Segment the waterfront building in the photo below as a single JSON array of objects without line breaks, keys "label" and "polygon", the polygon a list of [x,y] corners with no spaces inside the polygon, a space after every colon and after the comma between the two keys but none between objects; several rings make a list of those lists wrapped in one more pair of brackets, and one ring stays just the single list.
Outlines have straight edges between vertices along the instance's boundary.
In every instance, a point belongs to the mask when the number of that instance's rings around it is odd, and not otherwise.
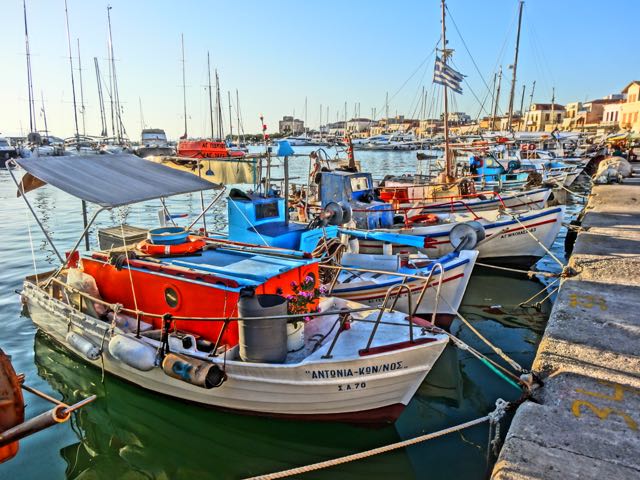
[{"label": "waterfront building", "polygon": [[620,128],[636,132],[640,132],[640,81],[635,81],[635,80],[630,83],[622,90],[622,94],[626,94],[626,100],[620,104],[620,112],[619,121]]},{"label": "waterfront building", "polygon": [[354,134],[365,132],[369,130],[373,123],[371,119],[365,118],[353,118],[348,120],[346,124],[346,128],[347,132]]},{"label": "waterfront building", "polygon": [[555,104],[534,103],[525,114],[525,131],[531,132],[542,131],[552,131],[561,125],[565,115],[565,108],[563,105]]},{"label": "waterfront building", "polygon": [[299,134],[304,133],[304,123],[302,120],[296,119],[292,116],[283,116],[282,120],[279,121],[279,133],[285,135],[295,135]]}]

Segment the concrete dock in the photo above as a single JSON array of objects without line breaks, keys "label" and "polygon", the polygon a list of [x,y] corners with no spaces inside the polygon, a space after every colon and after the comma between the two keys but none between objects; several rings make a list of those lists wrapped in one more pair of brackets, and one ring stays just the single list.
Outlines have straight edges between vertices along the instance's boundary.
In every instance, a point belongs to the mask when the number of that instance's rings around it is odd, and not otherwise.
[{"label": "concrete dock", "polygon": [[592,191],[569,265],[578,272],[576,276],[566,279],[561,287],[533,365],[533,370],[542,376],[544,386],[534,392],[534,400],[521,405],[515,415],[492,475],[492,479],[623,479],[640,478],[640,179],[632,178],[619,185],[595,186]]}]

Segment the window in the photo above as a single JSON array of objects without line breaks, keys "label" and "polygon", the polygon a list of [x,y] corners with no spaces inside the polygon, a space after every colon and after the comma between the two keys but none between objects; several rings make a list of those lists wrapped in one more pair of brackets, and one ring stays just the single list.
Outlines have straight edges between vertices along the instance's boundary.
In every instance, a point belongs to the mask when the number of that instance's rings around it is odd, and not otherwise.
[{"label": "window", "polygon": [[549,121],[550,119],[550,114],[548,113],[546,114],[545,115],[545,121]]},{"label": "window", "polygon": [[634,115],[634,120],[632,121],[637,122],[638,120],[638,112],[635,112]]}]

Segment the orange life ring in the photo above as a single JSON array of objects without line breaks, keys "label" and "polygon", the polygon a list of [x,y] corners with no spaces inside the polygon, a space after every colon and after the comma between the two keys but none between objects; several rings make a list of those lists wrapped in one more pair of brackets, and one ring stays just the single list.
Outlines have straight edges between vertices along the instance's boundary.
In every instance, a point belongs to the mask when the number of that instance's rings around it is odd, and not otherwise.
[{"label": "orange life ring", "polygon": [[440,220],[438,216],[430,213],[431,214],[425,214],[417,215],[408,219],[408,222],[413,224],[416,223],[420,223],[435,224],[439,222]]},{"label": "orange life ring", "polygon": [[206,244],[205,240],[195,236],[189,236],[187,242],[173,245],[166,245],[154,244],[146,240],[140,242],[137,246],[138,249],[147,254],[152,255],[180,255],[194,253],[203,249]]},{"label": "orange life ring", "polygon": [[536,145],[534,143],[530,143],[532,144],[529,144],[528,149],[530,151],[535,151],[536,149]]}]

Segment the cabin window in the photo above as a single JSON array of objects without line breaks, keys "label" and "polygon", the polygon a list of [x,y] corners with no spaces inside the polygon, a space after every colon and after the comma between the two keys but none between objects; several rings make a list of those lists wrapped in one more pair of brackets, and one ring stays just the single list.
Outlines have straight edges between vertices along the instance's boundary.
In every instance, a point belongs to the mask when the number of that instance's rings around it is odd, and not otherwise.
[{"label": "cabin window", "polygon": [[177,291],[172,287],[167,287],[164,292],[164,297],[166,302],[168,306],[172,308],[176,308],[179,304],[179,295]]},{"label": "cabin window", "polygon": [[361,176],[357,177],[351,177],[350,181],[352,192],[357,192],[370,189],[368,178],[364,176]]},{"label": "cabin window", "polygon": [[256,210],[255,208],[256,216],[256,220],[259,220],[267,218],[278,217],[278,205],[276,200],[272,202],[268,202],[256,204]]}]

